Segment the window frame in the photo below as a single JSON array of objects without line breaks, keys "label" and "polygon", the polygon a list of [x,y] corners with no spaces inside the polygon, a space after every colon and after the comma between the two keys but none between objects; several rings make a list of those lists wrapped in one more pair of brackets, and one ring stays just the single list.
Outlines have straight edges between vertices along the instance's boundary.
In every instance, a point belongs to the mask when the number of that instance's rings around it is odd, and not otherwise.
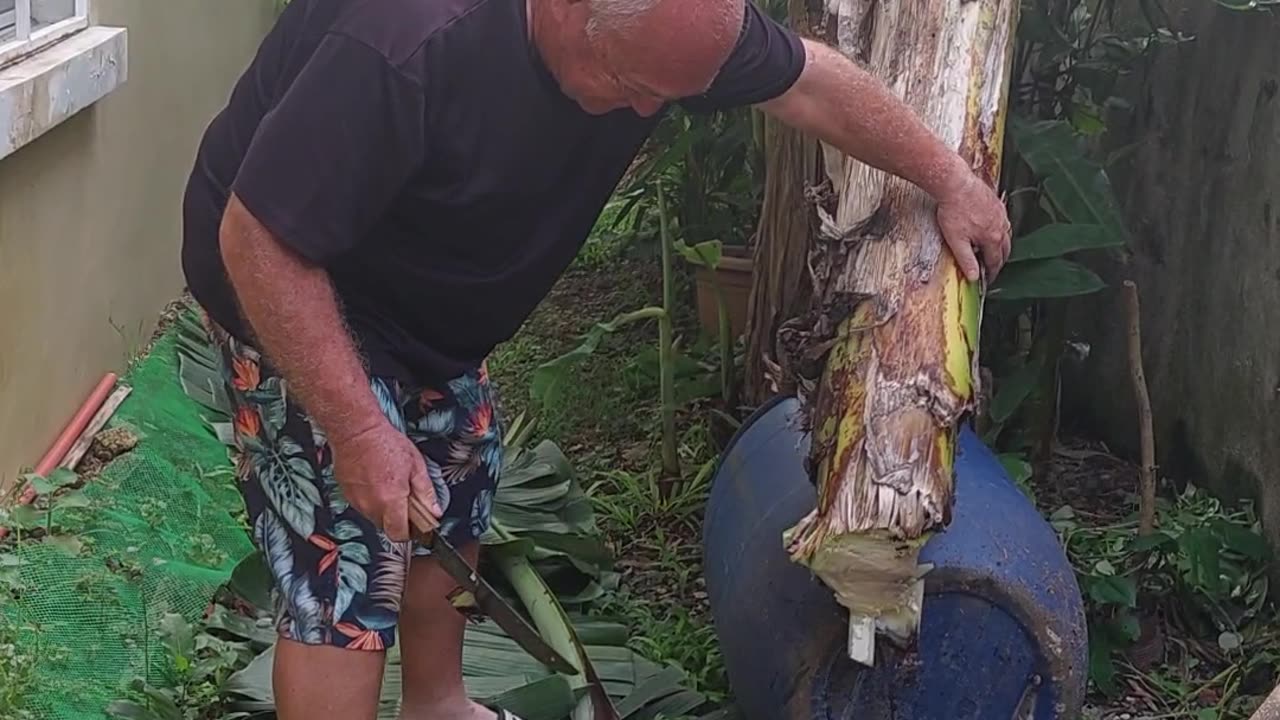
[{"label": "window frame", "polygon": [[46,48],[71,35],[89,27],[90,0],[74,0],[72,16],[32,32],[32,17],[33,5],[39,0],[15,0],[14,11],[8,11],[14,14],[13,22],[16,29],[15,39],[0,44],[0,68],[6,66]]}]

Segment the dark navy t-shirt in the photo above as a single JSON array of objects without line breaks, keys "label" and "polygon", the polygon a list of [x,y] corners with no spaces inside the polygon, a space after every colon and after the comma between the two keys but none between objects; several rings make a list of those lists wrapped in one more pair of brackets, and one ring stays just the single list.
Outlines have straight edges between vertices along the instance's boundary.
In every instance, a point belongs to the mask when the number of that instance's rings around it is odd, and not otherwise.
[{"label": "dark navy t-shirt", "polygon": [[[243,340],[253,342],[225,274],[217,236],[230,191],[282,242],[329,272],[346,318],[373,373],[420,384],[446,380],[478,365],[497,344],[511,337],[571,262],[624,172],[657,122],[627,109],[591,116],[561,92],[528,38],[525,0],[291,0],[202,142],[185,197],[183,263],[189,289],[214,320]],[[798,38],[749,4],[738,45],[707,94],[680,101],[687,110],[702,112],[765,101],[784,93],[800,75],[806,55]]]}]

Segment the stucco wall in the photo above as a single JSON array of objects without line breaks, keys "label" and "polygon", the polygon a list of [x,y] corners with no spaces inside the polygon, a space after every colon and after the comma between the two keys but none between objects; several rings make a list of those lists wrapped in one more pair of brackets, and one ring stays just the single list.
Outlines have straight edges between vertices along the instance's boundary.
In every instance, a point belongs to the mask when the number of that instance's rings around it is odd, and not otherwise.
[{"label": "stucco wall", "polygon": [[104,371],[121,369],[130,355],[149,335],[160,310],[183,288],[178,260],[181,192],[201,131],[219,107],[275,16],[271,0],[212,2],[205,0],[95,0],[98,23],[129,28],[129,81],[95,105],[0,162],[0,484],[12,479],[19,467],[33,465]]},{"label": "stucco wall", "polygon": [[[1257,496],[1272,544],[1280,548],[1280,97],[1280,18],[1258,13],[1240,14],[1200,0],[1183,0],[1175,13],[1179,29],[1197,36],[1196,41],[1162,53],[1145,76],[1145,86],[1131,95],[1136,112],[1130,121],[1115,127],[1117,144],[1137,142],[1133,155],[1112,172],[1133,233],[1132,273],[1142,290],[1144,357],[1157,427],[1159,460],[1166,475],[1207,485],[1228,497]],[[1109,291],[1080,306],[1075,326],[1081,339],[1092,342],[1092,357],[1063,390],[1073,415],[1089,431],[1099,431],[1121,449],[1132,451],[1137,441],[1125,360],[1121,305],[1117,292]],[[1120,269],[1112,267],[1105,276],[1118,283]]]}]

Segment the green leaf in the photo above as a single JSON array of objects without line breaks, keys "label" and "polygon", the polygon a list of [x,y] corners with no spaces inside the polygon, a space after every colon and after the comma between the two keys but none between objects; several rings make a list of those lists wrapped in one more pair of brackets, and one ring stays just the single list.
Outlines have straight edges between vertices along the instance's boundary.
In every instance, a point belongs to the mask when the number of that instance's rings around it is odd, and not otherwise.
[{"label": "green leaf", "polygon": [[272,606],[271,590],[272,582],[269,568],[261,551],[254,551],[242,559],[235,567],[228,582],[228,588],[235,594],[256,608],[262,610],[269,610]]},{"label": "green leaf", "polygon": [[694,265],[708,268],[714,270],[720,265],[723,254],[723,244],[718,240],[705,241],[690,247],[682,240],[677,240],[674,244],[675,250],[681,254],[685,260]]},{"label": "green leaf", "polygon": [[1225,548],[1240,554],[1256,562],[1265,562],[1270,558],[1271,552],[1266,540],[1259,534],[1248,528],[1223,519],[1217,519],[1211,525],[1212,530]]},{"label": "green leaf", "polygon": [[194,656],[194,631],[191,625],[181,615],[174,613],[166,613],[161,619],[159,625],[159,633],[166,646],[175,658],[184,658],[189,659]]},{"label": "green leaf", "polygon": [[1015,484],[1021,484],[1026,482],[1032,477],[1032,469],[1031,465],[1021,453],[1005,453],[998,456],[999,460],[1006,473]]},{"label": "green leaf", "polygon": [[1109,179],[1101,167],[1084,153],[1078,137],[1066,121],[1056,120],[1032,122],[1014,116],[1009,123],[1010,133],[1020,154],[1038,177],[1042,179],[1045,191],[1064,218],[1073,223],[1095,224],[1107,227],[1124,237],[1124,224]]},{"label": "green leaf", "polygon": [[1129,545],[1129,551],[1135,553],[1139,553],[1173,544],[1175,543],[1175,539],[1170,535],[1161,531],[1157,531],[1145,536],[1138,536],[1133,539]]},{"label": "green leaf", "polygon": [[1135,581],[1131,577],[1121,576],[1095,576],[1088,577],[1088,588],[1090,597],[1096,602],[1102,604],[1110,604],[1130,608],[1136,607],[1137,595],[1137,589]]},{"label": "green leaf", "polygon": [[598,619],[577,615],[571,617],[580,640],[588,646],[612,646],[621,647],[626,645],[629,640],[627,626],[619,623],[604,621]]},{"label": "green leaf", "polygon": [[67,492],[56,497],[53,502],[53,506],[59,510],[90,507],[92,502],[82,489],[75,489]]},{"label": "green leaf", "polygon": [[36,475],[32,475],[27,477],[27,483],[37,496],[44,496],[50,494],[56,489],[56,485],[49,479]]},{"label": "green leaf", "polygon": [[1178,540],[1180,548],[1188,563],[1187,578],[1190,583],[1213,595],[1221,594],[1224,590],[1219,557],[1223,544],[1211,529],[1205,528],[1196,528],[1181,535]]},{"label": "green leaf", "polygon": [[238,696],[239,700],[234,703],[234,709],[252,711],[256,709],[273,709],[274,699],[271,682],[275,646],[273,645],[256,657],[245,667],[229,676],[223,689],[227,694]]},{"label": "green leaf", "polygon": [[54,535],[44,538],[45,543],[58,549],[70,556],[75,557],[79,556],[83,549],[84,545],[80,539],[74,536],[68,535]]},{"label": "green leaf", "polygon": [[1099,108],[1091,102],[1077,102],[1072,104],[1070,121],[1072,126],[1079,132],[1087,136],[1097,136],[1107,128],[1105,122],[1101,116]]},{"label": "green leaf", "polygon": [[214,604],[208,619],[204,621],[204,627],[211,630],[220,630],[238,639],[246,641],[264,648],[273,644],[277,638],[274,622],[262,622],[229,610],[221,604]]},{"label": "green leaf", "polygon": [[44,514],[40,511],[31,505],[21,505],[12,509],[9,513],[9,520],[20,529],[26,530],[45,526],[45,521]]},{"label": "green leaf", "polygon": [[526,720],[562,720],[570,714],[579,702],[564,676],[554,675],[517,687],[491,698],[486,698],[484,702],[506,709]]},{"label": "green leaf", "polygon": [[1062,35],[1046,12],[1042,4],[1023,3],[1021,15],[1017,28],[1018,37],[1025,41],[1045,45],[1048,52],[1066,50],[1070,48],[1070,44]]},{"label": "green leaf", "polygon": [[185,720],[184,715],[175,702],[169,690],[145,686],[142,691],[148,699],[153,716],[162,720]]},{"label": "green leaf", "polygon": [[9,589],[17,589],[21,587],[22,566],[26,564],[25,561],[13,554],[5,553],[0,553],[0,596],[4,595],[5,591]]},{"label": "green leaf", "polygon": [[623,701],[617,704],[618,714],[624,719],[639,711],[647,705],[661,700],[682,690],[683,674],[677,667],[668,667],[658,674],[650,678],[641,684]]},{"label": "green leaf", "polygon": [[1105,287],[1105,283],[1094,273],[1078,263],[1058,258],[1016,263],[1006,266],[997,277],[990,290],[989,297],[993,300],[1018,300],[1075,296],[1093,293]]},{"label": "green leaf", "polygon": [[1089,674],[1099,691],[1110,697],[1116,696],[1119,692],[1119,687],[1115,681],[1116,667],[1113,658],[1113,645],[1101,636],[1091,633],[1091,641],[1089,645]]},{"label": "green leaf", "polygon": [[989,411],[992,420],[998,424],[1008,421],[1033,390],[1042,372],[1044,359],[1042,355],[1033,355],[1028,361],[997,382],[997,389],[990,406]]},{"label": "green leaf", "polygon": [[54,470],[45,478],[56,487],[59,488],[65,487],[79,482],[79,477],[77,473],[65,467],[59,467]]},{"label": "green leaf", "polygon": [[607,336],[615,332],[623,326],[637,321],[656,318],[665,312],[660,308],[652,307],[619,315],[609,322],[598,323],[581,336],[581,341],[578,346],[558,357],[544,363],[534,370],[530,385],[531,397],[538,403],[544,405],[549,403],[556,397],[561,386],[568,376],[569,370],[577,363],[593,354]]},{"label": "green leaf", "polygon": [[1064,521],[1076,519],[1076,514],[1073,508],[1069,505],[1063,505],[1054,511],[1050,516],[1050,521]]},{"label": "green leaf", "polygon": [[1010,256],[1007,262],[1012,263],[1057,257],[1076,251],[1122,246],[1125,239],[1102,225],[1091,224],[1053,223],[1041,227],[1016,240],[1012,244]]},{"label": "green leaf", "polygon": [[179,380],[185,394],[204,408],[219,417],[229,417],[231,402],[227,395],[226,384],[220,372],[203,353],[209,342],[207,338],[199,341],[193,340],[182,340],[181,334],[177,350],[179,366]]},{"label": "green leaf", "polygon": [[565,534],[561,533],[547,533],[535,530],[529,530],[524,537],[532,542],[539,550],[565,556],[576,562],[594,567],[601,568],[611,565],[613,557],[608,547],[598,535],[586,533]]},{"label": "green leaf", "polygon": [[706,698],[699,693],[689,690],[681,690],[681,691],[668,696],[637,713],[628,717],[637,720],[652,720],[658,718],[680,718],[705,703]]}]

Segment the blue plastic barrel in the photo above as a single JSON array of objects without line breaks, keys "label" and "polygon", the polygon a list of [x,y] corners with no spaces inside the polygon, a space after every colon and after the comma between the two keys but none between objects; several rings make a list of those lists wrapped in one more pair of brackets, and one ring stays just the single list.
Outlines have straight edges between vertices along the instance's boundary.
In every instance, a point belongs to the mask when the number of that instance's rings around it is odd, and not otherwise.
[{"label": "blue plastic barrel", "polygon": [[1087,678],[1087,642],[1083,604],[1074,574],[1053,529],[1009,479],[998,460],[968,428],[961,433],[956,460],[956,502],[951,527],[931,539],[922,552],[922,561],[935,565],[927,579],[921,629],[914,647],[904,652],[883,641],[878,645],[876,667],[867,670],[846,657],[847,616],[828,590],[805,567],[792,563],[784,551],[782,534],[815,507],[815,491],[801,465],[809,439],[795,427],[796,400],[785,397],[760,408],[736,433],[715,475],[704,530],[705,571],[714,621],[734,698],[748,720],[1042,720],[1080,717]]}]

